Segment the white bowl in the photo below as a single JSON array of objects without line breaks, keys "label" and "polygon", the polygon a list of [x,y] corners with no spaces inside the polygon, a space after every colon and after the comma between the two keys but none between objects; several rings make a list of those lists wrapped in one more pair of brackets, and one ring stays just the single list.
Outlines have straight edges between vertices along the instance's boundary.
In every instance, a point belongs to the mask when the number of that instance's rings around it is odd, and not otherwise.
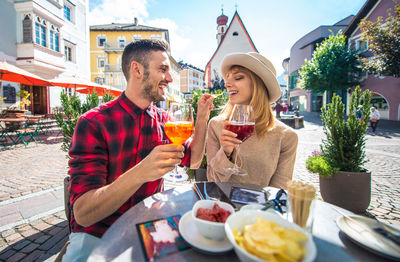
[{"label": "white bowl", "polygon": [[240,209],[240,211],[251,210],[257,210],[261,211],[261,210],[264,206],[260,204],[246,204],[248,205],[243,205]]},{"label": "white bowl", "polygon": [[233,228],[242,233],[245,225],[252,224],[256,222],[256,218],[259,216],[266,220],[274,222],[285,228],[290,229],[295,229],[301,232],[307,236],[307,241],[305,244],[305,248],[307,252],[303,258],[302,262],[310,262],[314,260],[316,256],[316,247],[314,243],[310,234],[297,225],[289,222],[280,216],[271,212],[261,212],[257,210],[243,210],[245,211],[240,211],[233,214],[228,218],[225,224],[225,228],[227,239],[232,243],[235,252],[238,256],[241,261],[250,261],[259,262],[266,261],[253,255],[248,252],[240,247],[235,241],[233,233]]},{"label": "white bowl", "polygon": [[217,240],[221,240],[225,238],[226,234],[225,235],[225,230],[224,223],[216,222],[209,221],[197,218],[196,216],[198,208],[203,208],[212,209],[215,203],[217,203],[219,207],[224,209],[228,211],[232,214],[234,213],[234,208],[229,204],[224,202],[211,200],[198,200],[193,207],[192,212],[192,216],[196,226],[198,230],[204,237]]}]

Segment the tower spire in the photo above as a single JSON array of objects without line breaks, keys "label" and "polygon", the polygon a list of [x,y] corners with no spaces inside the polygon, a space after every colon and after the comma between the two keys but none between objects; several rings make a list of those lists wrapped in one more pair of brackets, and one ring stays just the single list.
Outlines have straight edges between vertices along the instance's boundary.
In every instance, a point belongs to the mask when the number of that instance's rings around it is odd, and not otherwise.
[{"label": "tower spire", "polygon": [[217,34],[216,36],[218,44],[221,42],[226,30],[228,18],[227,16],[223,14],[223,3],[221,6],[221,15],[217,17]]}]

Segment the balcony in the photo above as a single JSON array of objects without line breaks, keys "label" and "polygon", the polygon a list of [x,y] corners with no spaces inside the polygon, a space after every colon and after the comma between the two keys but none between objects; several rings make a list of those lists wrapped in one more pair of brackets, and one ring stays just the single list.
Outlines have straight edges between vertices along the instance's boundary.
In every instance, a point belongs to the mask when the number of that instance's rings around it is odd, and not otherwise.
[{"label": "balcony", "polygon": [[104,45],[104,51],[107,52],[116,53],[123,52],[123,51],[125,47],[125,43],[117,42],[105,42]]},{"label": "balcony", "polygon": [[121,72],[122,70],[121,65],[119,64],[106,64],[104,68],[104,71],[107,72]]}]

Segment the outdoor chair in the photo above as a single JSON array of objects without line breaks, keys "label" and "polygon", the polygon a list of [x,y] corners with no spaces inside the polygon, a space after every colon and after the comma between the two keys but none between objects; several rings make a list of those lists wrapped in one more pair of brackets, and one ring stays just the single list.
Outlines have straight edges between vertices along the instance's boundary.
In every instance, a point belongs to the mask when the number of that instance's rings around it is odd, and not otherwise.
[{"label": "outdoor chair", "polygon": [[16,134],[17,138],[15,139],[14,144],[15,144],[21,141],[23,142],[26,147],[29,143],[30,142],[35,141],[33,142],[38,142],[38,141],[42,142],[41,137],[40,139],[39,133],[41,129],[41,121],[40,121],[34,126],[35,125],[31,125],[27,122],[24,128],[16,130]]},{"label": "outdoor chair", "polygon": [[71,229],[70,225],[71,215],[70,198],[70,194],[68,189],[70,184],[70,177],[68,176],[67,175],[64,179],[64,196],[65,214],[68,221],[69,232],[71,233]]},{"label": "outdoor chair", "polygon": [[5,148],[7,148],[7,141],[9,137],[12,141],[12,138],[10,136],[9,132],[6,127],[5,123],[1,122],[0,123],[0,147]]},{"label": "outdoor chair", "polygon": [[[69,233],[71,233],[70,221],[71,217],[71,210],[69,198],[70,196],[68,188],[69,188],[70,181],[70,177],[68,176],[67,175],[64,179],[64,198],[65,214],[67,219],[68,225]],[[68,246],[70,242],[71,241],[67,240],[63,247],[58,254],[55,260],[53,261],[57,262],[61,262],[62,260],[62,258],[65,253]]]}]

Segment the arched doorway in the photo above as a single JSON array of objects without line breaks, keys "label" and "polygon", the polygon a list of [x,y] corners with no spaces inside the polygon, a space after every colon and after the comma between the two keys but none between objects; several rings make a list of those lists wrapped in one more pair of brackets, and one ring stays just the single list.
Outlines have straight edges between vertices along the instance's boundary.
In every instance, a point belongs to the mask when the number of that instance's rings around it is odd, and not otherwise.
[{"label": "arched doorway", "polygon": [[371,106],[372,106],[378,109],[379,113],[380,113],[381,119],[389,119],[389,104],[386,98],[378,93],[372,92],[371,95]]}]

